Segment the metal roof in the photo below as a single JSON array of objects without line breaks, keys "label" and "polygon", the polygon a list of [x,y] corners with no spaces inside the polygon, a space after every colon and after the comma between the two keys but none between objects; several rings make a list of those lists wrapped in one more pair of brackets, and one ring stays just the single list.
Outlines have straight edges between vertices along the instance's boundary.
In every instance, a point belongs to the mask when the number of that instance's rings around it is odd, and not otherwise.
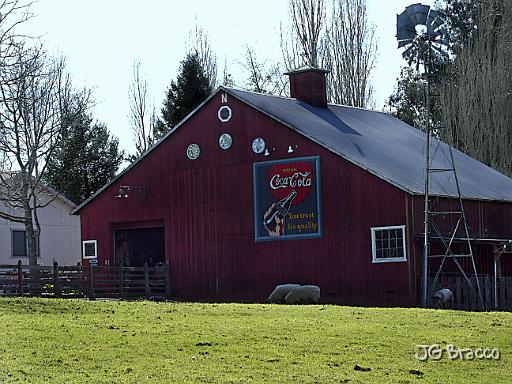
[{"label": "metal roof", "polygon": [[[234,89],[221,87],[225,91],[283,124],[314,141],[352,163],[412,194],[423,194],[425,161],[424,152],[426,140],[425,134],[389,114],[364,109],[329,104],[327,109],[315,107],[296,99],[261,94]],[[457,150],[453,149],[454,160],[462,196],[468,199],[506,201],[512,201],[512,179],[492,169]],[[431,174],[429,193],[434,195],[458,197],[453,172],[439,172]],[[432,157],[431,167],[438,169],[451,168],[449,145],[433,139],[431,150]]]}]

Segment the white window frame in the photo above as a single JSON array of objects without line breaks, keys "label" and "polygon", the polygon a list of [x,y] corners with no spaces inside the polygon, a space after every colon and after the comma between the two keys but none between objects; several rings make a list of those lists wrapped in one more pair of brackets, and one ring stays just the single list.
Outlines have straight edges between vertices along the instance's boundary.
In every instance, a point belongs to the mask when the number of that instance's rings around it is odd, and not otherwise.
[{"label": "white window frame", "polygon": [[[85,259],[97,259],[98,257],[97,240],[85,240],[83,241],[82,242],[82,258]],[[86,244],[94,244],[95,250],[95,256],[87,256],[86,258],[85,251]]]},{"label": "white window frame", "polygon": [[[372,251],[372,263],[377,263],[400,262],[407,262],[406,236],[405,225],[401,225],[399,226],[395,226],[373,227],[371,229]],[[402,229],[402,235],[403,245],[402,243],[403,251],[403,257],[383,258],[376,258],[376,232],[384,230],[395,230],[397,229]]]}]

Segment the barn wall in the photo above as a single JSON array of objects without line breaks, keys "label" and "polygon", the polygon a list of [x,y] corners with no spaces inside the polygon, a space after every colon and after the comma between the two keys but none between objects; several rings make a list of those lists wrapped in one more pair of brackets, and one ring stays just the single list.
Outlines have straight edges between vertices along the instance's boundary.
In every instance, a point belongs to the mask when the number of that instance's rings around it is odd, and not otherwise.
[{"label": "barn wall", "polygon": [[[82,240],[97,239],[100,265],[113,260],[112,229],[122,225],[135,227],[156,222],[164,223],[166,256],[171,268],[172,291],[176,297],[194,299],[263,301],[276,284],[289,282],[320,285],[324,301],[350,304],[377,305],[415,305],[413,247],[408,241],[409,262],[372,264],[370,227],[407,224],[407,230],[411,235],[413,223],[407,220],[414,207],[413,200],[402,191],[364,171],[279,123],[230,96],[226,104],[232,108],[233,116],[229,122],[221,123],[216,114],[222,103],[220,92],[166,140],[112,185],[81,210]],[[254,240],[253,163],[267,160],[293,158],[306,156],[320,156],[322,226],[322,238],[258,242]],[[271,156],[255,155],[251,149],[252,140],[259,135],[266,140]],[[143,193],[132,192],[127,199],[114,198],[120,185],[142,185],[146,187]],[[189,143],[199,143],[202,152],[197,160],[191,161],[184,154]],[[231,134],[234,143],[229,150],[219,149],[218,136],[225,132]],[[295,148],[294,153],[287,154],[290,144]]]},{"label": "barn wall", "polygon": [[[465,200],[463,204],[468,226],[470,238],[503,239],[512,239],[512,203],[487,201]],[[472,247],[478,274],[493,276],[493,247],[492,243],[473,242]],[[413,244],[414,251],[418,256],[417,273],[420,274],[423,245],[423,198],[419,196],[414,196],[414,225],[416,229]],[[458,200],[432,197],[431,201],[432,209],[436,211],[459,211],[460,206]],[[457,215],[447,215],[443,218],[436,219],[437,224],[445,234],[455,227]],[[501,257],[501,276],[512,276],[512,257],[506,254]],[[448,273],[458,273],[458,268],[450,259],[442,270]],[[445,251],[442,245],[435,241],[431,241],[432,253]],[[466,272],[472,272],[473,270],[469,259],[459,259]],[[465,253],[466,248],[456,244],[454,250]],[[464,237],[462,224],[456,236]],[[435,263],[432,263],[431,267],[435,269]],[[419,279],[417,283],[419,288]]]}]

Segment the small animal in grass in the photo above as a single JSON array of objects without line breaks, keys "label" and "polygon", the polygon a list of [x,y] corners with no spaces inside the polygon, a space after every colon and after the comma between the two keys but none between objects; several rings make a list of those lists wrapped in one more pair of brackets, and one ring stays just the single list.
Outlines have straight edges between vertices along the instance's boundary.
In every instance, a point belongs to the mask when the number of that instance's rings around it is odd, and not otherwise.
[{"label": "small animal in grass", "polygon": [[433,302],[436,307],[441,308],[445,308],[452,304],[453,298],[453,294],[451,290],[447,288],[443,288],[434,293],[432,297]]}]

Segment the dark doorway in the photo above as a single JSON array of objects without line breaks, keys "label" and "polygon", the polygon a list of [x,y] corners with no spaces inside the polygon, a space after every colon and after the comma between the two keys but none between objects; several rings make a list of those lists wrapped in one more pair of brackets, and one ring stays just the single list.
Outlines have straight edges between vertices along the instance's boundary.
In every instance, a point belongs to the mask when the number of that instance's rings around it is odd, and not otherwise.
[{"label": "dark doorway", "polygon": [[140,267],[146,263],[150,266],[154,266],[160,263],[165,263],[164,232],[164,227],[155,227],[153,228],[145,228],[123,229],[115,230],[114,234],[115,242],[115,262],[117,266]]}]

